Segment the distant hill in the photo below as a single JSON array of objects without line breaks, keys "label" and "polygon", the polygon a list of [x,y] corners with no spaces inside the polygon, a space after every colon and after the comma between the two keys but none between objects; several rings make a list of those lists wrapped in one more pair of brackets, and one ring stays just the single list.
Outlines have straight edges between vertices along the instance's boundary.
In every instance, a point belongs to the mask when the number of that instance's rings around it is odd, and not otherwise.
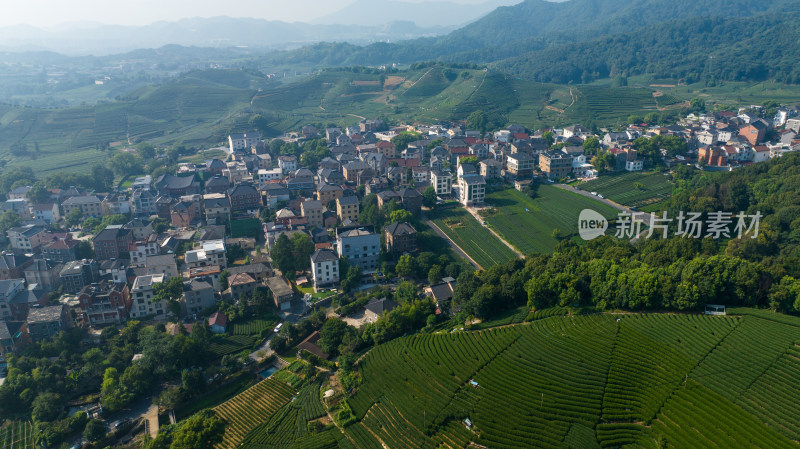
[{"label": "distant hill", "polygon": [[64,26],[50,31],[29,26],[0,27],[0,49],[19,51],[43,50],[59,52],[68,55],[105,55],[170,45],[223,48],[245,46],[267,49],[295,48],[315,42],[326,41],[351,42],[366,44],[380,40],[403,40],[448,33],[453,27],[420,28],[412,22],[391,19],[377,24],[365,23],[361,25],[316,25],[247,18],[215,17],[186,19],[174,22],[158,22],[144,26],[116,26],[86,23],[79,26]]},{"label": "distant hill", "polygon": [[421,3],[414,3],[391,0],[359,0],[338,11],[313,21],[316,24],[330,24],[353,25],[381,24],[395,20],[412,22],[421,27],[445,29],[452,27],[465,25],[492,11],[498,7],[516,4],[522,0],[491,0],[473,4],[461,4],[448,1],[433,1]]},{"label": "distant hill", "polygon": [[[623,33],[634,35],[641,31],[651,38],[653,46],[658,47],[662,36],[647,30],[664,22],[708,18],[731,19],[754,16],[770,12],[791,11],[798,8],[799,0],[765,0],[758,3],[746,0],[732,0],[724,2],[713,0],[631,0],[624,2],[617,0],[574,0],[558,3],[541,0],[527,0],[517,5],[501,7],[482,18],[445,36],[415,39],[396,43],[375,43],[364,47],[342,44],[317,44],[289,54],[276,54],[266,59],[316,63],[322,61],[330,65],[375,65],[395,62],[406,63],[437,59],[453,62],[480,64],[496,62],[509,58],[531,61],[531,67],[538,63],[525,55],[565,45],[587,42]],[[709,31],[700,29],[683,29],[690,35]],[[507,64],[497,64],[503,68],[519,64],[516,60]],[[516,74],[523,75],[522,70],[515,70]]]}]

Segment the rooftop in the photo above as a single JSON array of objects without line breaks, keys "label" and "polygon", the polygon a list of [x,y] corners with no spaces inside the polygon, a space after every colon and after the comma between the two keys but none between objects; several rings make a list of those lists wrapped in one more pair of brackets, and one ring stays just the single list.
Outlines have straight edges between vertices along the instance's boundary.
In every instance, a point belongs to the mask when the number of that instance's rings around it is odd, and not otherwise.
[{"label": "rooftop", "polygon": [[60,321],[64,305],[54,305],[54,306],[31,308],[28,313],[27,322],[29,323],[44,323],[56,321]]}]

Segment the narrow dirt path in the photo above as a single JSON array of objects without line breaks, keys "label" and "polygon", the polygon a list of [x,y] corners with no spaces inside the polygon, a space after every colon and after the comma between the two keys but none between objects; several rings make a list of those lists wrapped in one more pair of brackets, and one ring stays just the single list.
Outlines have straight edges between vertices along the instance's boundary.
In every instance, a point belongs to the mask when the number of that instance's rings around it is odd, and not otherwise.
[{"label": "narrow dirt path", "polygon": [[[484,225],[484,227],[510,249],[521,258],[525,258],[524,254],[513,246],[490,227]],[[477,209],[471,208],[465,209],[481,224],[486,220],[478,214]]]},{"label": "narrow dirt path", "polygon": [[465,259],[469,261],[476,269],[484,269],[462,249],[445,233],[432,221],[428,219],[425,219],[424,222],[429,226],[441,237],[448,241],[451,247],[461,256]]}]

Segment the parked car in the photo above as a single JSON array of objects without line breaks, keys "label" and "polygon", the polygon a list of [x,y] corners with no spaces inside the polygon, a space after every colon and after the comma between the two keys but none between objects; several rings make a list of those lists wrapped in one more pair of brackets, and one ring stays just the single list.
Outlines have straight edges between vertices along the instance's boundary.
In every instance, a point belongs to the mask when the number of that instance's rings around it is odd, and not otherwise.
[{"label": "parked car", "polygon": [[274,332],[277,333],[279,332],[282,327],[283,323],[278,324],[274,329]]}]

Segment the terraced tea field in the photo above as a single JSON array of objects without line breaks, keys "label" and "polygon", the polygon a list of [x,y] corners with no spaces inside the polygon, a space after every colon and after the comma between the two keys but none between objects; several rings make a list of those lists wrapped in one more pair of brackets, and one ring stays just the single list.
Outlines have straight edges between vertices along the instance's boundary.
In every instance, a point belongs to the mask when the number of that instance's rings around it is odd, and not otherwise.
[{"label": "terraced tea field", "polygon": [[[640,208],[652,205],[669,198],[672,192],[672,184],[668,177],[659,172],[626,172],[622,173],[602,176],[597,179],[583,183],[578,186],[582,190],[591,192],[595,191],[602,194],[611,200],[622,205]],[[642,185],[635,187],[637,183]]]},{"label": "terraced tea field", "polygon": [[372,348],[357,365],[363,383],[344,402],[355,416],[340,427],[308,424],[327,420],[325,406],[320,402],[321,383],[298,378],[293,387],[277,374],[214,409],[227,421],[225,439],[217,448],[311,447],[380,449],[489,447],[494,448],[753,448],[796,448],[800,430],[800,393],[795,392],[800,369],[800,318],[731,308],[740,316],[712,317],[701,315],[645,314],[559,315],[556,309],[529,322],[469,332],[412,335]]},{"label": "terraced tea field", "polygon": [[800,418],[797,389],[792,386],[800,372],[800,319],[788,324],[752,316],[732,317],[708,317],[700,315],[625,314],[543,318],[532,323],[480,331],[404,337],[375,348],[359,364],[364,383],[347,402],[360,421],[344,429],[353,444],[359,448],[464,447],[469,443],[494,448],[558,448],[637,447],[656,448],[755,447],[788,448],[796,447]]}]

